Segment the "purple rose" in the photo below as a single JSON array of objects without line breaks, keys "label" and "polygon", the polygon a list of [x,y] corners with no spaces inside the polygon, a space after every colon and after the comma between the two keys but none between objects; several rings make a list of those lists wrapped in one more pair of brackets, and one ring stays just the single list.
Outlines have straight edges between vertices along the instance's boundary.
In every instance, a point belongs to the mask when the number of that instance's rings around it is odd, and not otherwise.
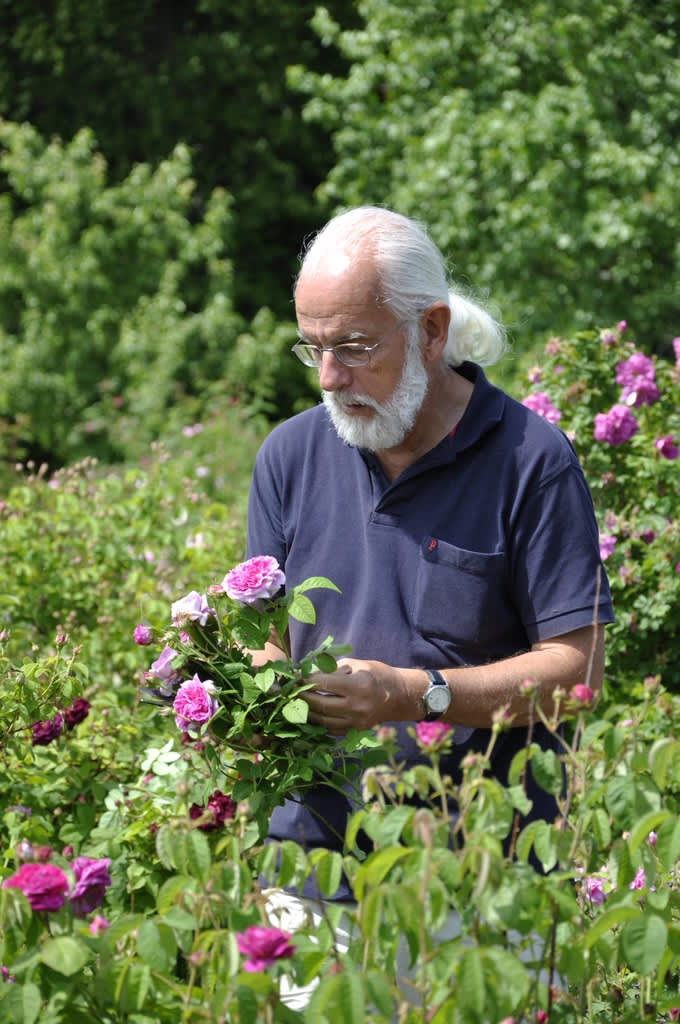
[{"label": "purple rose", "polygon": [[38,911],[57,911],[65,902],[65,893],[68,888],[68,880],[65,874],[57,867],[51,864],[35,863],[24,863],[16,873],[2,882],[2,888],[18,888],[24,893],[32,909]]},{"label": "purple rose", "polygon": [[185,620],[197,621],[202,626],[204,627],[210,616],[215,616],[215,610],[209,606],[206,596],[200,594],[196,591],[192,591],[183,598],[173,603],[171,607],[171,613],[173,621],[180,624]]},{"label": "purple rose", "polygon": [[673,345],[675,356],[677,366],[680,366],[680,337],[674,338],[672,343]]},{"label": "purple rose", "polygon": [[53,718],[40,721],[33,723],[32,728],[32,745],[47,745],[59,736],[62,730],[63,719],[61,714],[57,713]]},{"label": "purple rose", "polygon": [[561,418],[561,414],[558,409],[554,406],[545,392],[536,392],[523,399],[522,404],[553,424],[558,422]]},{"label": "purple rose", "polygon": [[73,889],[69,893],[69,899],[75,917],[84,917],[90,912],[100,906],[104,898],[105,890],[111,883],[108,869],[110,862],[109,858],[95,859],[83,856],[79,856],[73,861],[71,866],[75,876],[76,882]]},{"label": "purple rose", "polygon": [[679,451],[678,446],[674,443],[675,439],[672,435],[667,435],[663,437],[656,439],[654,443],[654,446],[661,456],[669,460],[674,460],[678,457]]},{"label": "purple rose", "polygon": [[617,446],[629,440],[638,431],[638,424],[635,418],[626,405],[616,404],[605,414],[600,412],[595,416],[593,436],[597,441],[604,441],[613,446]]},{"label": "purple rose", "polygon": [[72,730],[78,724],[86,719],[89,713],[91,706],[90,702],[83,698],[76,698],[73,702],[71,707],[63,710],[63,714],[67,729]]},{"label": "purple rose", "polygon": [[648,357],[641,353],[636,352],[627,359],[617,364],[616,373],[616,382],[622,386],[620,401],[638,408],[643,404],[651,404],[659,398],[659,392],[654,380],[655,372],[653,361]]},{"label": "purple rose", "polygon": [[133,639],[135,643],[141,646],[146,646],[152,643],[153,639],[153,632],[147,625],[139,624],[135,626],[133,633]]},{"label": "purple rose", "polygon": [[209,721],[218,709],[218,701],[211,695],[214,690],[214,685],[211,680],[201,681],[196,673],[192,680],[185,682],[180,686],[174,699],[173,706],[176,716],[175,720],[178,728],[183,731],[190,731],[200,725]]},{"label": "purple rose", "polygon": [[226,821],[234,817],[234,807],[231,797],[216,789],[209,799],[206,807],[193,803],[189,809],[189,815],[192,820],[207,819],[197,826],[201,831],[210,831],[224,827]]},{"label": "purple rose", "polygon": [[244,932],[236,935],[237,946],[240,953],[248,958],[243,965],[244,970],[250,972],[260,971],[270,966],[277,960],[292,957],[296,947],[289,942],[291,934],[275,927],[249,926]]},{"label": "purple rose", "polygon": [[285,576],[275,558],[271,556],[256,556],[236,566],[227,573],[222,582],[222,587],[230,598],[242,604],[252,604],[264,598],[271,598],[285,585]]},{"label": "purple rose", "polygon": [[642,890],[645,886],[645,872],[643,866],[638,866],[634,879],[630,882],[629,887],[630,890]]}]

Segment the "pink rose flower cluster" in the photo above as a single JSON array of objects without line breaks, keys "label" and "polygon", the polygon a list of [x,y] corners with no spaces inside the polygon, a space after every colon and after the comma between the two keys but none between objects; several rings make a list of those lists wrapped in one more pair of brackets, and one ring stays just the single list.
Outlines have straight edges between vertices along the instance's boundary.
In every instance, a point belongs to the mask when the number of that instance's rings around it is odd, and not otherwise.
[{"label": "pink rose flower cluster", "polygon": [[102,904],[106,888],[111,884],[108,868],[110,863],[109,858],[97,859],[82,856],[75,858],[71,865],[75,880],[72,889],[66,875],[58,866],[47,863],[23,863],[16,873],[2,882],[2,888],[16,888],[23,892],[33,910],[51,912],[61,909],[68,897],[73,913],[76,917],[83,917]]},{"label": "pink rose flower cluster", "polygon": [[258,972],[270,966],[278,960],[292,957],[296,947],[290,943],[291,934],[276,927],[255,926],[250,926],[242,933],[236,935],[237,946],[240,953],[247,958],[242,966],[246,972]]},{"label": "pink rose flower cluster", "polygon": [[638,408],[644,404],[648,405],[658,400],[660,396],[655,380],[655,371],[652,359],[639,352],[635,352],[627,359],[618,363],[616,370],[616,383],[622,386],[620,397],[620,402]]},{"label": "pink rose flower cluster", "polygon": [[193,802],[189,809],[189,815],[192,820],[206,819],[196,826],[203,831],[213,831],[219,828],[223,828],[226,822],[234,817],[234,805],[230,796],[221,792],[219,789],[215,789],[205,807]]},{"label": "pink rose flower cluster", "polygon": [[65,727],[69,732],[88,716],[91,706],[85,698],[76,698],[70,708],[62,709],[62,712],[57,712],[53,717],[33,723],[31,729],[33,746],[46,746],[58,737]]},{"label": "pink rose flower cluster", "polygon": [[638,431],[638,423],[628,406],[616,403],[607,413],[598,413],[595,417],[593,436],[596,440],[605,442],[613,446],[617,446],[626,442]]},{"label": "pink rose flower cluster", "polygon": [[221,585],[228,597],[242,604],[253,604],[261,600],[274,597],[285,584],[285,576],[280,568],[277,560],[271,556],[256,556],[236,566],[225,575]]},{"label": "pink rose flower cluster", "polygon": [[530,394],[522,400],[522,404],[544,418],[549,422],[555,424],[561,419],[561,413],[553,404],[546,393],[541,391]]}]

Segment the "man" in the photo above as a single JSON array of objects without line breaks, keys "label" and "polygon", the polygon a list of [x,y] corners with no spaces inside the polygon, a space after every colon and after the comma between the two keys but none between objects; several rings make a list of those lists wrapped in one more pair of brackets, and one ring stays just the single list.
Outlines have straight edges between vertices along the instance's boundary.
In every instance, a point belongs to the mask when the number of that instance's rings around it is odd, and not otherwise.
[{"label": "man", "polygon": [[[248,555],[275,555],[291,587],[311,575],[327,575],[342,592],[316,591],[316,624],[291,623],[290,641],[294,659],[329,636],[353,649],[332,674],[319,674],[317,688],[306,693],[310,720],[337,734],[390,722],[397,729],[401,759],[413,764],[420,756],[407,728],[425,717],[455,725],[452,753],[442,759],[441,770],[458,778],[460,761],[469,750],[485,750],[495,713],[507,705],[514,722],[494,748],[492,770],[503,781],[514,754],[525,745],[531,703],[519,685],[527,678],[536,682],[539,705],[550,715],[555,691],[586,682],[597,691],[603,672],[603,624],[613,620],[608,588],[599,557],[598,534],[590,496],[573,449],[561,431],[490,385],[479,366],[497,360],[504,348],[503,330],[480,307],[449,287],[442,255],[419,225],[389,210],[366,207],[335,217],[317,236],[305,254],[294,294],[300,341],[293,349],[303,362],[317,367],[324,403],[278,426],[261,447],[254,469],[248,514]],[[349,801],[322,786],[299,802],[289,801],[272,815],[270,837],[342,850]],[[555,801],[529,779],[533,817],[555,818]],[[539,724],[532,738],[547,749],[557,741]],[[335,899],[351,900],[350,887],[344,881]]]}]

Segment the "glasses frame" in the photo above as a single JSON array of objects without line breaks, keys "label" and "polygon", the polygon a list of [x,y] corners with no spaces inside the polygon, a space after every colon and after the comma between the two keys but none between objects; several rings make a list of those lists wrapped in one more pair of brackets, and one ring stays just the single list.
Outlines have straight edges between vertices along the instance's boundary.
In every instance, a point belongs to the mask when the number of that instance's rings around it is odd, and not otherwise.
[{"label": "glasses frame", "polygon": [[[336,345],[326,346],[315,345],[300,338],[290,349],[304,365],[319,370],[323,361],[323,353],[328,352],[332,353],[341,365],[350,368],[354,368],[369,365],[372,352],[407,323],[409,319],[404,319],[396,324],[371,345],[364,345],[350,340],[338,342]],[[360,362],[347,363],[338,350],[349,347],[361,357]],[[311,349],[318,357],[318,363],[314,354],[310,355],[311,362],[302,356],[302,349]]]}]

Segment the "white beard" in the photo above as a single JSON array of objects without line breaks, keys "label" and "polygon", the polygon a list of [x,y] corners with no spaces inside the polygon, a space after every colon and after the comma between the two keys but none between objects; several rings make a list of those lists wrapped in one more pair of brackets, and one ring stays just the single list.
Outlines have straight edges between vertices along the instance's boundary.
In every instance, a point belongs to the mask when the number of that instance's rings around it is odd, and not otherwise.
[{"label": "white beard", "polygon": [[[405,362],[401,377],[391,397],[382,404],[368,396],[356,394],[349,391],[322,391],[323,401],[338,435],[346,444],[373,452],[394,448],[401,444],[413,427],[427,392],[428,381],[418,342],[408,342]],[[342,404],[361,404],[374,409],[374,415],[369,419],[345,414]]]}]

